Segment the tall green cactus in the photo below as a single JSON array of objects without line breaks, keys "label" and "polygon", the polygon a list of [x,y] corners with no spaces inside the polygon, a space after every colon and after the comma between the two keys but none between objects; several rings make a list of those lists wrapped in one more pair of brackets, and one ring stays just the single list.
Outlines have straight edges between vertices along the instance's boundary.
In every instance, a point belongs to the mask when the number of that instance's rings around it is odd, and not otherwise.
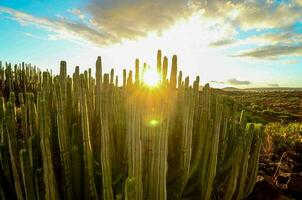
[{"label": "tall green cactus", "polygon": [[40,141],[42,155],[43,165],[44,187],[45,185],[45,197],[44,195],[45,200],[50,200],[57,199],[58,197],[57,182],[55,178],[53,163],[53,160],[51,154],[51,146],[50,139],[52,135],[51,134],[50,116],[48,108],[48,104],[47,104],[45,99],[44,98],[45,94],[39,93],[38,94],[38,112],[39,126],[39,130],[41,138],[41,143]]},{"label": "tall green cactus", "polygon": [[93,159],[90,135],[89,124],[88,112],[87,105],[87,97],[86,88],[84,87],[85,83],[84,75],[81,75],[80,79],[81,83],[81,95],[80,99],[81,115],[81,120],[83,148],[84,175],[84,179],[85,185],[84,183],[85,191],[85,199],[98,199],[97,191],[96,190],[93,172]]},{"label": "tall green cactus", "polygon": [[63,181],[64,199],[72,199],[72,195],[71,164],[71,158],[70,151],[71,149],[69,139],[68,121],[66,109],[66,97],[64,98],[66,94],[66,88],[65,90],[61,87],[65,85],[61,85],[57,80],[55,83],[55,94],[54,92],[57,111],[57,117],[56,115],[58,130],[58,137],[60,152],[60,156],[61,162],[63,169]]},{"label": "tall green cactus", "polygon": [[168,63],[168,58],[165,56],[163,59],[163,64],[162,75],[162,79],[165,84],[167,77]]},{"label": "tall green cactus", "polygon": [[162,68],[162,54],[161,50],[158,50],[157,53],[157,73],[161,74]]},{"label": "tall green cactus", "polygon": [[142,180],[143,176],[142,150],[141,133],[142,135],[141,122],[141,115],[139,105],[132,102],[127,102],[127,114],[126,118],[128,123],[127,122],[126,137],[126,143],[128,147],[127,149],[128,169],[128,177],[126,181],[125,190],[126,193],[125,196],[126,199],[141,200],[143,199],[143,184]]},{"label": "tall green cactus", "polygon": [[139,59],[136,59],[135,62],[135,84],[138,86],[140,83],[140,76],[139,63]]},{"label": "tall green cactus", "polygon": [[35,199],[137,199],[161,200],[190,198],[207,199],[217,198],[222,199],[244,199],[250,194],[255,184],[259,161],[259,155],[264,130],[259,124],[247,124],[244,112],[238,120],[237,106],[227,104],[223,97],[207,84],[201,89],[198,75],[191,86],[188,76],[184,80],[182,71],[178,72],[177,57],[173,55],[170,79],[167,78],[168,60],[159,49],[157,56],[156,69],[161,78],[161,82],[158,87],[150,88],[141,85],[142,76],[149,67],[145,62],[141,71],[138,59],[135,60],[135,71],[123,69],[123,87],[118,87],[118,77],[113,69],[103,76],[101,57],[97,57],[95,78],[91,75],[92,70],[88,69],[81,73],[79,67],[76,67],[72,77],[67,74],[67,64],[64,60],[60,64],[60,73],[57,77],[47,71],[43,72],[34,66],[25,64],[19,65],[5,64],[5,67],[0,66],[1,97],[0,102],[0,180],[8,184],[0,184],[0,198]]},{"label": "tall green cactus", "polygon": [[[110,153],[112,148],[110,140],[109,126],[109,122],[108,115],[109,111],[107,106],[109,105],[108,98],[109,97],[105,97],[104,99],[103,97],[102,107],[103,113],[102,111],[101,122],[101,162],[102,172],[103,194],[103,198],[108,200],[113,199],[112,182],[112,162]],[[105,94],[109,92],[109,74],[105,74],[104,77],[103,94]]]},{"label": "tall green cactus", "polygon": [[176,83],[177,79],[176,81],[177,75],[177,56],[175,55],[173,55],[172,60],[172,65],[170,79],[170,83],[172,88],[176,88],[176,84],[178,83]]},{"label": "tall green cactus", "polygon": [[35,198],[34,183],[33,174],[33,170],[31,166],[30,167],[30,162],[28,152],[26,149],[21,149],[19,153],[20,153],[20,163],[21,171],[23,182],[24,187],[25,191],[25,199],[30,200],[34,200]]},{"label": "tall green cactus", "polygon": [[18,143],[17,128],[16,124],[15,107],[15,99],[13,91],[10,95],[9,100],[6,104],[6,119],[7,123],[6,125],[6,129],[8,132],[8,139],[9,149],[10,159],[12,170],[13,178],[14,180],[15,190],[18,199],[23,199],[22,187],[20,177],[20,164],[19,160]]}]

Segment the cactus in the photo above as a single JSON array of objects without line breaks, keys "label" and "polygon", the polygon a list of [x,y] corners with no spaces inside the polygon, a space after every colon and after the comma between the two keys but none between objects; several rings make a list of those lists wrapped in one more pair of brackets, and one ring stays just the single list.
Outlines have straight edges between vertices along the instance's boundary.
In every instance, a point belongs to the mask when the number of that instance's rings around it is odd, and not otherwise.
[{"label": "cactus", "polygon": [[257,124],[247,124],[243,111],[239,120],[237,105],[229,105],[221,95],[207,85],[201,90],[198,75],[191,86],[189,77],[184,78],[183,71],[178,72],[177,57],[173,55],[170,79],[167,78],[168,66],[168,59],[158,50],[156,68],[161,78],[160,86],[152,89],[141,85],[142,75],[150,68],[145,62],[141,71],[139,67],[139,59],[135,60],[135,71],[123,69],[123,87],[118,87],[118,77],[113,69],[103,75],[101,57],[97,57],[95,78],[91,75],[92,70],[88,69],[81,73],[79,67],[76,67],[72,77],[67,74],[67,64],[64,60],[60,64],[60,73],[57,77],[47,70],[43,72],[34,66],[25,64],[0,66],[0,88],[2,96],[0,102],[0,198],[7,199],[117,199],[158,200],[192,198],[209,199],[244,199],[250,194],[255,184],[259,161],[259,156],[263,135],[263,127]]},{"label": "cactus", "polygon": [[140,83],[140,76],[139,63],[139,59],[136,59],[135,62],[135,84],[138,86]]},{"label": "cactus", "polygon": [[25,199],[32,200],[36,199],[35,198],[34,186],[33,177],[33,173],[30,163],[28,152],[26,149],[21,149],[19,153],[20,155],[20,164],[22,176],[24,188],[25,190]]},{"label": "cactus", "polygon": [[162,70],[162,54],[161,50],[158,50],[157,53],[157,73],[159,73],[160,74]]},{"label": "cactus", "polygon": [[[125,191],[126,192],[126,199],[141,200],[143,199],[143,187],[142,178],[143,174],[142,167],[142,151],[141,136],[142,132],[141,127],[141,119],[140,112],[138,106],[132,103],[133,102],[128,102],[127,115],[127,119],[129,123],[127,123],[127,129],[126,136],[127,140],[126,144],[131,148],[127,148],[128,171],[128,177],[126,181]],[[130,192],[130,184],[132,187]]]},{"label": "cactus", "polygon": [[34,176],[35,176],[34,180],[35,186],[35,195],[37,200],[42,200],[44,199],[44,195],[43,197],[45,191],[44,190],[45,186],[44,188],[43,173],[43,172],[42,168],[37,168],[35,171]]},{"label": "cactus", "polygon": [[89,122],[88,116],[87,101],[86,93],[84,85],[84,75],[81,75],[81,86],[82,84],[81,91],[80,103],[81,111],[81,120],[83,147],[84,172],[84,176],[85,196],[86,194],[85,199],[98,199],[93,173],[93,160],[92,149],[90,141],[91,141],[90,137]]},{"label": "cactus", "polygon": [[[193,95],[192,91],[186,89],[183,91],[180,90],[181,94],[181,100],[180,104],[184,105],[181,111],[180,112],[181,123],[180,144],[180,151],[179,160],[178,173],[177,171],[178,176],[177,181],[177,185],[173,194],[173,198],[176,199],[180,199],[190,174],[190,167],[192,150],[191,145],[192,147],[192,138],[193,120],[194,102],[192,97]],[[186,98],[187,99],[186,103],[184,103]]]},{"label": "cactus", "polygon": [[127,79],[127,74],[126,69],[123,69],[123,87],[126,87]]},{"label": "cactus", "polygon": [[66,77],[67,75],[67,65],[66,61],[61,61],[60,64],[60,76],[63,81]]},{"label": "cactus", "polygon": [[17,128],[16,124],[15,107],[14,93],[10,93],[10,97],[8,102],[6,104],[6,109],[7,107],[6,114],[7,126],[6,128],[8,132],[8,139],[9,149],[10,159],[12,170],[13,178],[14,180],[15,190],[18,199],[23,199],[22,186],[21,187],[20,173],[20,169],[18,147]]},{"label": "cactus", "polygon": [[177,73],[177,56],[175,55],[173,55],[172,60],[172,65],[170,78],[170,82],[171,88],[176,88],[176,83],[177,85],[176,81]]},{"label": "cactus", "polygon": [[43,163],[43,174],[44,178],[45,194],[44,199],[49,200],[57,199],[58,197],[57,183],[55,177],[53,163],[51,153],[51,148],[50,139],[51,135],[50,128],[50,118],[49,113],[48,106],[43,98],[45,94],[39,93],[38,96],[38,112],[39,126],[39,130],[41,138],[41,143],[40,141],[42,155]]},{"label": "cactus", "polygon": [[59,82],[56,82],[55,91],[55,99],[57,111],[57,115],[56,120],[57,118],[58,133],[58,137],[60,152],[60,156],[61,162],[63,169],[63,181],[64,195],[64,199],[71,199],[72,197],[71,168],[71,162],[70,149],[71,149],[68,137],[69,133],[68,126],[66,107],[65,108],[66,103],[64,97],[66,93]]},{"label": "cactus", "polygon": [[[108,101],[108,97],[103,98],[102,106],[102,110],[103,110],[101,118],[101,160],[102,172],[103,194],[103,199],[109,199],[107,200],[113,199],[112,182],[112,171],[111,173],[112,167],[112,162],[110,154],[111,148],[112,148],[110,140],[109,127],[109,122],[108,115],[109,111],[107,106],[109,102]],[[103,94],[104,94],[108,93],[109,89],[109,74],[105,74],[104,77]]]},{"label": "cactus", "polygon": [[162,79],[165,83],[167,78],[168,63],[168,58],[165,56],[163,59],[163,64],[162,75]]}]

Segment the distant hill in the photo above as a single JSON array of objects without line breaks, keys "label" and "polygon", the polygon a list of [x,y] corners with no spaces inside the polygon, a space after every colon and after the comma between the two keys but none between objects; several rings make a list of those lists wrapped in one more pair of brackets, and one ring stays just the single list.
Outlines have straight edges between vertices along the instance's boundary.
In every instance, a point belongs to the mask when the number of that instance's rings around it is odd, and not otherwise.
[{"label": "distant hill", "polygon": [[222,88],[222,90],[227,91],[241,91],[244,89],[240,89],[235,87],[224,87],[226,88]]},{"label": "distant hill", "polygon": [[302,88],[298,88],[284,87],[271,87],[255,88],[247,88],[241,89],[234,87],[224,87],[226,88],[222,88],[222,90],[227,91],[253,91],[257,92],[266,91],[302,91]]}]

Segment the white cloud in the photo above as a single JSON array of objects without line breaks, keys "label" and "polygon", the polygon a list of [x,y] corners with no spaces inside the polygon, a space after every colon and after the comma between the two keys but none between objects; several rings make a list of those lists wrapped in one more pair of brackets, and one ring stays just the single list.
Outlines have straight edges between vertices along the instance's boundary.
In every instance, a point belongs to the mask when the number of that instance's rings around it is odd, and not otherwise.
[{"label": "white cloud", "polygon": [[119,38],[130,39],[146,36],[150,32],[160,32],[172,26],[176,22],[181,19],[191,16],[196,10],[195,0],[146,0],[142,1],[134,0],[135,1],[127,0],[115,0],[117,1],[106,0],[102,1],[92,0],[88,8],[93,19],[93,24],[100,29],[110,33]]},{"label": "white cloud", "polygon": [[76,16],[82,20],[83,20],[87,17],[82,13],[82,11],[78,9],[73,8],[75,9],[69,9],[66,11]]},{"label": "white cloud", "polygon": [[205,16],[211,19],[219,19],[226,23],[231,23],[235,26],[239,28],[244,30],[257,29],[261,29],[278,28],[287,27],[298,21],[302,19],[301,13],[302,9],[296,6],[291,3],[281,3],[279,2],[273,3],[269,1],[257,0],[245,1],[247,0],[236,0],[228,1],[212,0],[207,2],[204,6]]},{"label": "white cloud", "polygon": [[293,60],[286,60],[282,62],[283,64],[288,65],[298,64],[299,62],[299,60],[291,59]]},{"label": "white cloud", "polygon": [[[125,40],[134,40],[146,37],[152,32],[160,35],[164,32],[174,28],[180,21],[189,21],[195,15],[200,15],[199,19],[194,21],[194,34],[199,36],[196,40],[196,45],[200,45],[201,41],[207,40],[207,45],[214,48],[257,43],[259,45],[291,44],[296,43],[302,40],[302,36],[295,34],[290,31],[284,32],[283,28],[290,27],[294,23],[302,19],[302,7],[300,7],[301,0],[293,0],[288,3],[276,3],[275,1],[261,0],[231,0],[227,1],[215,0],[173,0],[106,0],[91,0],[85,9],[81,10],[74,8],[67,11],[82,20],[76,22],[72,22],[65,17],[54,19],[38,17],[19,11],[5,7],[0,7],[0,12],[8,14],[13,19],[24,25],[35,25],[41,28],[54,32],[48,39],[54,39],[69,38],[87,41],[99,46],[109,45],[122,42]],[[236,40],[236,35],[242,30],[250,30],[255,29],[259,30],[266,29],[281,29],[281,34],[271,34],[255,36],[249,38],[245,40]],[[186,35],[181,39],[186,40],[190,40],[190,35]]]},{"label": "white cloud", "polygon": [[95,44],[102,45],[110,44],[117,41],[116,39],[109,34],[93,28],[83,23],[74,23],[70,21],[59,19],[50,19],[46,18],[38,17],[6,7],[0,7],[0,13],[4,13],[8,15],[11,19],[16,21],[23,25],[33,25],[45,29],[54,33],[58,35],[51,37],[64,38],[70,38],[80,40],[84,40],[89,41]]},{"label": "white cloud", "polygon": [[287,44],[283,44],[271,45],[258,48],[242,52],[236,55],[233,55],[233,57],[245,57],[261,59],[277,59],[282,56],[288,56],[286,55],[297,56],[302,56],[302,45],[301,43],[299,44],[293,44],[289,45]]}]

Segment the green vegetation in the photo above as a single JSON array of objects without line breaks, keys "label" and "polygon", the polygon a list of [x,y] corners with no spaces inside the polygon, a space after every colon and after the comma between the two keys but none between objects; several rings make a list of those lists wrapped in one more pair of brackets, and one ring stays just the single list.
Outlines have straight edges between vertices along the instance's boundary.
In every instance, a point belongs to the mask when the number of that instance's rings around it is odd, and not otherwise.
[{"label": "green vegetation", "polygon": [[253,91],[249,90],[239,91],[217,91],[222,95],[226,96],[237,103],[240,104],[240,108],[247,110],[247,114],[250,119],[249,121],[265,123],[274,122],[289,122],[298,121],[296,122],[302,121],[302,90],[280,90],[264,91],[260,90],[258,91],[254,89]]},{"label": "green vegetation", "polygon": [[[247,124],[244,112],[238,117],[237,106],[228,102],[207,85],[199,92],[199,76],[195,79],[191,87],[188,76],[183,82],[181,72],[177,73],[177,57],[173,55],[170,82],[166,79],[168,61],[166,57],[162,58],[159,50],[157,60],[157,72],[162,74],[161,86],[154,88],[147,87],[142,83],[138,60],[136,60],[135,75],[133,80],[132,71],[123,70],[123,85],[118,87],[118,77],[114,77],[114,70],[109,74],[103,74],[101,58],[97,58],[95,79],[91,74],[91,69],[81,74],[77,66],[72,76],[67,75],[67,62],[61,61],[60,74],[56,76],[46,71],[42,72],[35,68],[24,64],[20,66],[7,64],[0,69],[1,84],[0,117],[0,199],[46,199],[121,199],[136,200],[146,199],[155,200],[174,199],[242,199],[248,196],[255,184],[258,168],[260,148],[263,136],[263,127],[258,124]],[[147,70],[146,64],[142,71]]]},{"label": "green vegetation", "polygon": [[292,151],[295,152],[299,152],[299,151],[302,146],[302,123],[290,123],[285,125],[280,123],[269,123],[265,128],[265,137],[263,147],[263,156],[265,156],[274,161],[278,161],[281,157],[284,152]]}]

